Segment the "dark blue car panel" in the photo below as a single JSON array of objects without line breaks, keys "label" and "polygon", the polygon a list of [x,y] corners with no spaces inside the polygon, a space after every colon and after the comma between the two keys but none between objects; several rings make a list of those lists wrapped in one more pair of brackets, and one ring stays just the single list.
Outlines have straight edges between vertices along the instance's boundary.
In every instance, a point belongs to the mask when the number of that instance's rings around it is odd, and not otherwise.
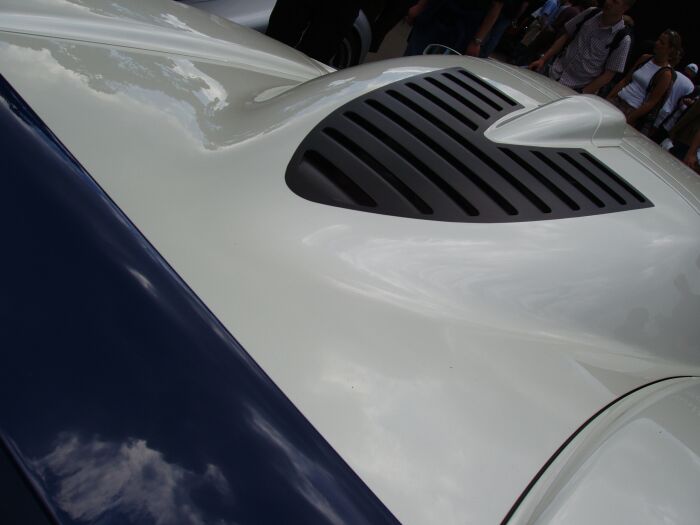
[{"label": "dark blue car panel", "polygon": [[34,488],[12,457],[9,450],[0,439],[0,519],[2,523],[30,525],[52,525],[55,521],[44,501],[39,498]]},{"label": "dark blue car panel", "polygon": [[0,263],[0,437],[61,523],[214,523],[218,524],[315,523],[397,523],[393,516],[296,409],[178,277],[8,85],[0,77],[0,220],[3,248]]}]

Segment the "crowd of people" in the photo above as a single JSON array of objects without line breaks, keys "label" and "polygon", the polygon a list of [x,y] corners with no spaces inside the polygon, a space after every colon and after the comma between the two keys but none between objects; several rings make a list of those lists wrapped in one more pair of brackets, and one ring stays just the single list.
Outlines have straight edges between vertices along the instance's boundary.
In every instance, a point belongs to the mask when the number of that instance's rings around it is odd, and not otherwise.
[{"label": "crowd of people", "polygon": [[[529,68],[581,93],[603,96],[622,111],[628,123],[658,143],[699,173],[698,151],[700,141],[700,86],[695,86],[699,66],[684,59],[681,35],[670,29],[663,32],[648,51],[635,56],[634,21],[626,14],[636,0],[386,0],[384,19],[372,43],[373,49],[377,49],[387,31],[403,17],[412,25],[404,55],[421,55],[428,46],[436,44],[463,54],[482,57],[490,56],[507,33],[510,45],[501,57],[516,65]],[[331,10],[326,0],[278,0],[271,17],[268,34],[305,52],[316,59],[327,62],[359,12],[361,2],[357,0],[335,0]],[[676,69],[685,62],[683,70]]]}]

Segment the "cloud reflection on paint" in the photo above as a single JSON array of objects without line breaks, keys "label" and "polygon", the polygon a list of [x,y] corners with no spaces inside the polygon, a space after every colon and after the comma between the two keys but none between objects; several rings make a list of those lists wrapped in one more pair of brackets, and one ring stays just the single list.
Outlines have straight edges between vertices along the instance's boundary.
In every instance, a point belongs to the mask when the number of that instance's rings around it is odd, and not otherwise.
[{"label": "cloud reflection on paint", "polygon": [[283,451],[293,470],[287,475],[295,478],[292,483],[303,497],[315,508],[326,517],[329,523],[340,525],[346,522],[334,511],[334,505],[318,490],[317,486],[332,482],[333,476],[320,465],[316,463],[287,439],[283,435],[277,428],[260,413],[252,407],[250,409],[253,426],[263,437],[271,442],[278,449]]},{"label": "cloud reflection on paint", "polygon": [[155,524],[175,523],[189,525],[198,525],[206,522],[206,518],[189,496],[193,488],[205,486],[228,499],[233,498],[227,481],[218,467],[209,463],[202,474],[195,473],[175,464],[167,462],[161,453],[149,447],[145,440],[132,438],[122,442],[104,441],[96,437],[86,440],[74,434],[65,433],[60,436],[54,449],[47,455],[34,461],[35,466],[45,482],[57,485],[55,500],[59,507],[76,521],[93,522],[107,513],[118,513],[137,521],[147,520]]}]

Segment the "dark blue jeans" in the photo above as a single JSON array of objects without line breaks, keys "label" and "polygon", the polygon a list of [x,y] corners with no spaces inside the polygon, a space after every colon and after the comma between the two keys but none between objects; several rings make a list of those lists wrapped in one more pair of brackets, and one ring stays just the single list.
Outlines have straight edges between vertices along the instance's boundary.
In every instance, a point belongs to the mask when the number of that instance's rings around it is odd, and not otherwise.
[{"label": "dark blue jeans", "polygon": [[481,46],[480,57],[485,58],[489,57],[499,43],[506,29],[512,24],[513,20],[512,18],[503,17],[499,17]]}]

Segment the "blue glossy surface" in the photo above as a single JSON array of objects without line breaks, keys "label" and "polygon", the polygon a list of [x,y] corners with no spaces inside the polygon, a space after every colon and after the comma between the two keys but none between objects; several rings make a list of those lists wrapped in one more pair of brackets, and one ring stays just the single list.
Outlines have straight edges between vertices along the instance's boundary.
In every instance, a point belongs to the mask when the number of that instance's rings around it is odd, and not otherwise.
[{"label": "blue glossy surface", "polygon": [[62,523],[237,523],[396,523],[395,519],[266,376],[43,125],[0,76],[0,222],[3,251],[0,262],[0,433]]}]

